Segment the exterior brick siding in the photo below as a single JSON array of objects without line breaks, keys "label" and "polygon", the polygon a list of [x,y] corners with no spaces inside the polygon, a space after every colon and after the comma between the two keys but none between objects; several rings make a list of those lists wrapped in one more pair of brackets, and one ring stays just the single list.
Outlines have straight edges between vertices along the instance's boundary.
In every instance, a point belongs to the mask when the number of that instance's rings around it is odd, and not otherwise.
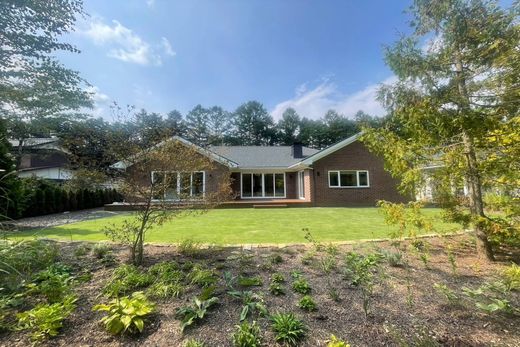
[{"label": "exterior brick siding", "polygon": [[[373,154],[361,142],[357,141],[317,161],[313,165],[312,175],[313,187],[313,206],[374,206],[378,200],[386,200],[394,202],[403,202],[411,200],[398,192],[397,187],[398,182],[387,172],[384,169],[384,164],[383,160]],[[328,171],[333,171],[336,170],[369,170],[369,183],[370,187],[364,188],[329,188],[328,175]]]}]

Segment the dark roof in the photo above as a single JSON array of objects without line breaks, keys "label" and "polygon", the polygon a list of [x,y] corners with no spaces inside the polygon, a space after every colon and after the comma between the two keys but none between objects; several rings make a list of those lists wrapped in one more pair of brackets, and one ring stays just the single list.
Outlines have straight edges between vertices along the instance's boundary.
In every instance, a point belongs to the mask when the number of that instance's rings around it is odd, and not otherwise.
[{"label": "dark roof", "polygon": [[319,151],[314,149],[306,147],[303,147],[303,158],[294,158],[292,154],[292,146],[210,146],[209,150],[219,155],[235,162],[242,168],[252,168],[275,167],[286,168],[301,161],[307,157]]}]

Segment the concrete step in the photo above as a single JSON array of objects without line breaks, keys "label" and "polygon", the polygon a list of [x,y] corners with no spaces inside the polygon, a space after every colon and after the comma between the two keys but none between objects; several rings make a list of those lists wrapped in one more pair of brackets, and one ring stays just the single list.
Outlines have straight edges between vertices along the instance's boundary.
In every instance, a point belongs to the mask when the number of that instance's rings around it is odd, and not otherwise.
[{"label": "concrete step", "polygon": [[253,208],[285,208],[289,206],[286,204],[261,204],[259,205],[253,205]]}]

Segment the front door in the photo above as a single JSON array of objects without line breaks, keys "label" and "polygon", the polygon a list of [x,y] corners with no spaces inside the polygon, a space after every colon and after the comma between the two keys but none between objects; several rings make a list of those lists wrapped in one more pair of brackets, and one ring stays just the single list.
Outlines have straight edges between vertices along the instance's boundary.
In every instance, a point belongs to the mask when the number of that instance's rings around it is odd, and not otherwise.
[{"label": "front door", "polygon": [[299,171],[298,174],[298,193],[299,199],[305,199],[305,195],[304,178],[304,171]]}]

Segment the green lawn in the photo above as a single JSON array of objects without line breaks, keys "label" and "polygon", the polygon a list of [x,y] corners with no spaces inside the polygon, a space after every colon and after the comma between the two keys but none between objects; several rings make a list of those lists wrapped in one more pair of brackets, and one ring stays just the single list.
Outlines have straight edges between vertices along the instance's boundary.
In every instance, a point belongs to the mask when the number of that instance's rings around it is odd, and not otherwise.
[{"label": "green lawn", "polygon": [[[187,238],[206,243],[223,244],[298,243],[305,242],[303,228],[307,228],[318,241],[342,241],[381,238],[386,238],[393,228],[386,225],[380,212],[375,208],[285,208],[281,209],[221,209],[213,210],[201,215],[192,215],[177,218],[151,231],[146,242],[161,243],[177,243]],[[129,213],[105,218],[69,224],[38,231],[31,230],[22,232],[11,238],[26,238],[35,236],[66,240],[82,240],[95,241],[108,240],[102,231],[103,227],[109,223],[119,223],[126,218],[130,218]],[[425,214],[433,218],[436,231],[457,231],[457,225],[441,222],[438,209],[425,209]]]}]

